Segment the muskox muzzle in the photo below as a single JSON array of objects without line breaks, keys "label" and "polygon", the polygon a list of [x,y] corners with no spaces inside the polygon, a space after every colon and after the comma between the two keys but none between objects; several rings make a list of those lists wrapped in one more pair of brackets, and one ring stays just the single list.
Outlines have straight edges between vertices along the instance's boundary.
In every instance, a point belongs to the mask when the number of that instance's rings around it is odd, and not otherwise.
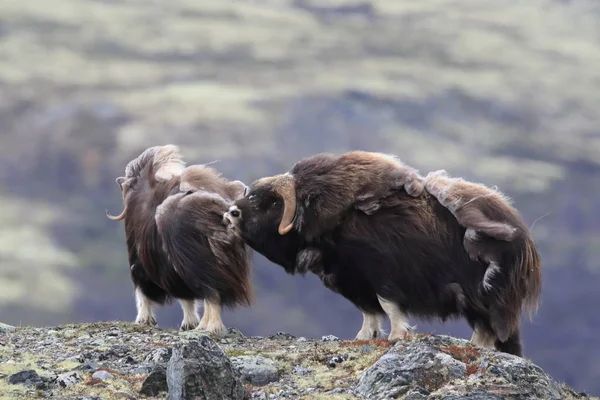
[{"label": "muskox muzzle", "polygon": [[236,229],[241,219],[241,210],[235,205],[233,205],[229,207],[228,211],[223,214],[223,221],[226,225],[227,224],[229,229]]}]

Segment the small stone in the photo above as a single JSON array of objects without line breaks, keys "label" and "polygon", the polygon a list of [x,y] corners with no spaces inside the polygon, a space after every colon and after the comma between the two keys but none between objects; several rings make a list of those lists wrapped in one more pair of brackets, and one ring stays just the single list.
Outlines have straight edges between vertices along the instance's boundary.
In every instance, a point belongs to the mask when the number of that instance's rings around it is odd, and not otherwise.
[{"label": "small stone", "polygon": [[36,371],[32,370],[25,370],[9,376],[7,379],[7,384],[19,384],[24,385],[28,387],[42,388],[44,387],[44,383],[41,377],[37,373]]},{"label": "small stone", "polygon": [[106,342],[102,339],[97,339],[91,342],[90,341],[90,345],[97,346],[102,346],[106,344]]},{"label": "small stone", "polygon": [[310,369],[297,365],[295,367],[294,365],[293,372],[294,374],[303,375],[308,374],[310,371]]},{"label": "small stone", "polygon": [[308,339],[304,337],[300,337],[296,340],[299,342],[306,342]]},{"label": "small stone", "polygon": [[142,384],[141,388],[140,393],[146,396],[152,397],[156,397],[162,392],[168,392],[166,369],[166,366],[162,364],[157,364],[146,378]]},{"label": "small stone", "polygon": [[325,335],[327,336],[322,336],[321,339],[323,341],[337,341],[341,340],[337,337],[333,335]]},{"label": "small stone", "polygon": [[74,372],[68,372],[70,373],[60,374],[56,380],[57,385],[63,388],[71,386],[83,380],[81,376],[78,373]]},{"label": "small stone", "polygon": [[8,375],[6,375],[2,373],[0,373],[0,379],[2,379],[6,377]]},{"label": "small stone", "polygon": [[336,367],[336,365],[341,363],[347,360],[348,359],[348,355],[346,354],[340,356],[336,356],[330,359],[327,364],[330,368],[332,368]]},{"label": "small stone", "polygon": [[239,370],[242,375],[244,382],[257,386],[262,386],[275,381],[279,379],[277,367],[276,363],[269,359],[259,356],[240,356],[238,357],[232,357],[231,361],[235,367]]},{"label": "small stone", "polygon": [[92,378],[104,380],[107,379],[113,379],[114,377],[112,374],[107,371],[103,370],[98,370],[100,371],[96,371],[92,376]]},{"label": "small stone", "polygon": [[100,367],[94,362],[90,362],[81,365],[73,369],[74,370],[76,370],[85,372],[89,373],[94,372]]}]

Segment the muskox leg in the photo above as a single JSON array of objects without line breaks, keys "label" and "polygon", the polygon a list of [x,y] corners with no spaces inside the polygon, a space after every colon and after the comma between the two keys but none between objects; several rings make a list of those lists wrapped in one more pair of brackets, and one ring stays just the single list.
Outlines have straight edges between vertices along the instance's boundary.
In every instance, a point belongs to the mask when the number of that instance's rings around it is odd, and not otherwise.
[{"label": "muskox leg", "polygon": [[137,314],[135,324],[153,326],[157,325],[156,319],[154,313],[152,306],[152,301],[145,295],[143,293],[140,287],[136,287],[135,291]]},{"label": "muskox leg", "polygon": [[185,300],[181,299],[179,300],[183,313],[183,320],[180,327],[181,330],[184,331],[190,330],[196,328],[200,322],[200,318],[198,314],[195,300]]},{"label": "muskox leg", "polygon": [[219,302],[214,300],[204,300],[204,313],[202,318],[197,328],[197,329],[206,330],[212,333],[221,336],[226,330],[226,328],[222,321],[221,316],[221,306]]},{"label": "muskox leg", "polygon": [[520,329],[518,329],[512,334],[511,334],[507,340],[503,342],[498,339],[496,339],[494,344],[496,349],[499,351],[514,355],[519,357],[523,356],[522,348],[522,344],[520,336]]},{"label": "muskox leg", "polygon": [[412,328],[408,323],[408,319],[405,313],[394,303],[379,296],[378,297],[379,303],[385,312],[388,316],[390,320],[391,329],[387,340],[394,341],[403,338],[408,332]]},{"label": "muskox leg", "polygon": [[490,348],[494,348],[495,344],[496,336],[492,333],[486,330],[476,326],[470,341],[473,344],[477,346]]},{"label": "muskox leg", "polygon": [[362,326],[360,330],[356,335],[355,340],[368,340],[377,339],[381,337],[382,333],[382,314],[371,314],[363,312],[363,322]]}]

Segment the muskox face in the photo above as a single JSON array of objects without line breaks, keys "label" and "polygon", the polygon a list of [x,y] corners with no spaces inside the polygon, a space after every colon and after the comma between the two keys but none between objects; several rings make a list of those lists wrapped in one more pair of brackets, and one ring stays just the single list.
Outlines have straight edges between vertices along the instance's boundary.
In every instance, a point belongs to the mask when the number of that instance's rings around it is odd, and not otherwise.
[{"label": "muskox face", "polygon": [[279,235],[278,228],[283,212],[283,199],[273,190],[272,185],[253,185],[245,196],[237,200],[223,217],[231,223],[230,228],[235,230],[241,237],[246,237],[250,239],[260,236],[271,235]]},{"label": "muskox face", "polygon": [[279,228],[284,212],[284,201],[270,182],[257,181],[250,188],[245,197],[237,200],[222,217],[229,223],[229,227],[251,247],[271,261],[282,266],[289,272],[293,272],[296,261],[297,252],[302,248],[302,241],[294,230],[282,235]]}]

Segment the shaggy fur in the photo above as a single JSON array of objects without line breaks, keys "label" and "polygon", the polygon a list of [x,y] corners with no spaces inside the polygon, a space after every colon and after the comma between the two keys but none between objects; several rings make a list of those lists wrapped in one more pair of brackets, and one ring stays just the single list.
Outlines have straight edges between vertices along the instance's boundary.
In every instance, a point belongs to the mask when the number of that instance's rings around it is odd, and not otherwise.
[{"label": "shaggy fur", "polygon": [[[294,227],[308,237],[318,237],[338,224],[344,213],[353,207],[369,214],[375,213],[380,206],[380,200],[395,191],[404,188],[409,195],[416,197],[425,191],[417,170],[404,164],[395,156],[386,154],[362,151],[351,151],[338,156],[326,153],[320,154],[298,161],[288,173],[274,177],[262,179],[261,183],[272,185],[285,200],[285,210],[279,229],[281,234],[286,234]],[[309,207],[311,212],[308,216],[297,212]],[[305,207],[297,207],[298,203]]]},{"label": "shaggy fur", "polygon": [[[493,290],[495,277],[504,266],[504,255],[513,249],[533,247],[533,241],[528,229],[518,212],[511,204],[511,200],[497,189],[493,189],[479,183],[470,182],[463,179],[450,177],[445,170],[438,170],[428,174],[424,179],[426,189],[433,196],[454,215],[460,225],[466,228],[464,239],[464,246],[471,259],[480,261],[487,266],[481,289],[487,291]],[[528,303],[528,308],[537,310],[541,280],[541,269],[528,269],[525,265],[521,265],[522,269],[515,275],[520,278],[511,283],[514,292],[505,294],[514,296],[513,302],[521,298]]]},{"label": "shaggy fur", "polygon": [[[252,288],[250,280],[250,249],[223,224],[222,216],[234,200],[242,197],[248,188],[239,181],[229,182],[214,170],[201,164],[185,167],[176,145],[149,147],[139,156],[127,164],[125,176],[117,178],[116,182],[121,186],[124,205],[123,213],[117,217],[108,217],[114,220],[124,219],[127,247],[132,280],[136,289],[138,312],[137,323],[152,325],[156,323],[151,304],[164,304],[175,298],[180,301],[184,315],[181,329],[202,328],[218,333],[225,330],[220,318],[221,307],[250,306],[252,299]],[[196,300],[204,300],[205,316],[200,320],[196,312]]]},{"label": "shaggy fur", "polygon": [[[379,210],[369,215],[357,209],[349,209],[336,226],[316,238],[297,228],[282,235],[278,228],[285,213],[285,198],[277,184],[277,179],[267,178],[254,182],[247,195],[235,203],[224,216],[230,223],[230,227],[254,249],[292,274],[305,272],[297,268],[302,265],[317,265],[315,273],[320,276],[325,286],[348,299],[369,318],[357,336],[364,337],[366,323],[368,335],[376,336],[377,323],[370,323],[386,313],[392,322],[389,340],[398,339],[409,330],[407,315],[430,319],[465,318],[476,333],[472,342],[483,345],[492,345],[501,351],[521,356],[520,310],[529,308],[537,301],[541,279],[539,255],[532,240],[513,241],[507,246],[491,243],[502,255],[502,268],[494,277],[494,291],[482,292],[480,287],[486,272],[486,265],[470,257],[463,245],[465,230],[448,209],[427,192],[415,198],[401,189],[381,199]],[[307,200],[306,193],[312,193],[313,182],[294,168],[293,189],[298,199],[296,211],[296,225],[301,221],[316,221],[321,205]],[[326,198],[345,198],[345,188],[341,182],[328,188]]]}]

